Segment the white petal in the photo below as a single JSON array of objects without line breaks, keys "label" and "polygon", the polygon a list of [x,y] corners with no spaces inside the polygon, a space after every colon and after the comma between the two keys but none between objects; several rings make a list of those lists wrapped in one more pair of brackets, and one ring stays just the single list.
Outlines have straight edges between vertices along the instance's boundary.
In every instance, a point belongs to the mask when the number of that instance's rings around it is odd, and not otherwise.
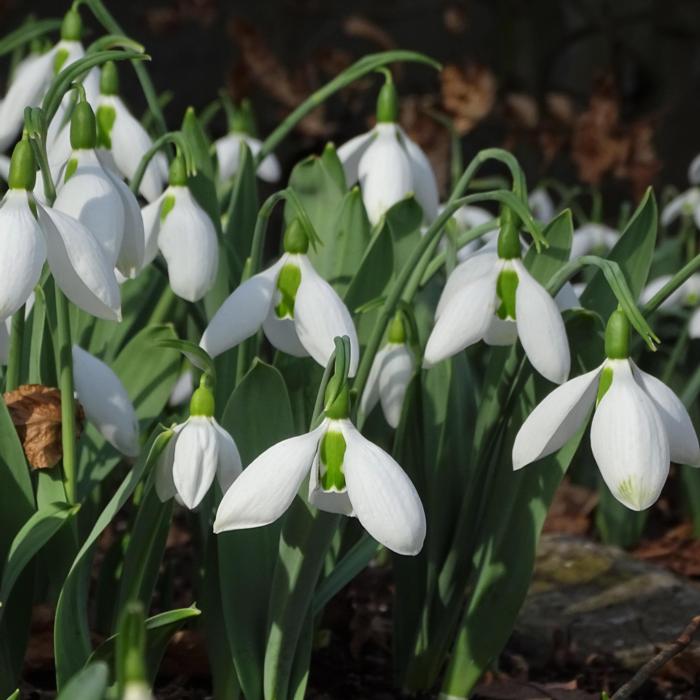
[{"label": "white petal", "polygon": [[[671,279],[671,275],[662,275],[652,280],[645,286],[640,295],[640,303],[645,304],[649,302]],[[671,308],[681,304],[683,294],[681,289],[679,288],[663,301],[659,308]]]},{"label": "white petal", "polygon": [[486,344],[493,346],[506,346],[514,344],[517,340],[518,336],[517,326],[516,322],[509,318],[503,320],[494,314],[486,331],[483,339]]},{"label": "white petal", "polygon": [[700,203],[700,188],[693,187],[674,198],[664,207],[661,213],[661,222],[663,226],[667,226],[682,214],[687,215],[691,215]]},{"label": "white petal", "polygon": [[593,232],[589,226],[583,226],[579,229],[573,232],[570,254],[570,259],[574,260],[589,253],[594,248],[594,236]]},{"label": "white petal", "polygon": [[365,385],[360,402],[360,412],[367,417],[372,410],[379,401],[379,375],[381,371],[385,357],[392,348],[392,344],[386,344],[375,355]]},{"label": "white petal", "polygon": [[671,461],[681,464],[700,466],[700,449],[697,436],[686,408],[672,390],[657,378],[643,371],[631,362],[634,377],[654,403],[666,429],[669,442]]},{"label": "white petal", "polygon": [[405,134],[401,128],[400,133],[409,158],[411,163],[413,187],[416,199],[423,211],[425,221],[429,223],[435,219],[438,213],[439,199],[437,183],[435,175],[429,160],[421,148]]},{"label": "white petal", "polygon": [[169,189],[175,193],[176,200],[172,209],[161,223],[158,239],[158,245],[167,263],[170,285],[177,296],[192,302],[201,299],[211,288],[215,280],[218,264],[218,243],[216,231],[210,218],[195,200],[187,187],[174,187]]},{"label": "white petal", "polygon": [[699,156],[694,157],[689,166],[688,171],[688,178],[691,184],[700,184],[700,154]]},{"label": "white petal", "polygon": [[274,304],[272,304],[268,314],[262,326],[265,335],[271,344],[280,351],[296,357],[305,357],[309,354],[301,343],[298,336],[294,319],[290,317],[280,318],[276,315]]},{"label": "white petal", "polygon": [[570,309],[579,308],[581,305],[575,287],[570,282],[566,282],[561,288],[554,298],[556,304],[560,311],[564,311]]},{"label": "white petal", "polygon": [[[259,165],[257,169],[257,176],[266,181],[272,183],[277,182],[281,177],[281,167],[279,162],[275,155],[271,153],[266,156]],[[254,157],[257,156],[262,147],[262,142],[258,139],[246,134],[242,136]]]},{"label": "white petal", "polygon": [[382,408],[387,422],[392,428],[396,428],[399,423],[406,391],[413,375],[416,363],[413,354],[405,343],[392,343],[387,346],[389,351],[385,354],[379,377],[379,391]]},{"label": "white petal", "polygon": [[124,209],[119,193],[97,158],[93,151],[80,150],[74,152],[73,157],[77,158],[78,164],[76,171],[59,189],[54,208],[79,220],[96,238],[108,257],[110,264],[115,267],[122,243],[125,219]]},{"label": "white petal", "polygon": [[360,161],[376,133],[372,130],[351,139],[337,149],[337,155],[343,166],[347,186],[351,187],[357,182],[359,177],[358,170]]},{"label": "white petal", "polygon": [[275,265],[243,282],[223,303],[209,323],[201,339],[200,346],[214,358],[226,350],[237,345],[258,331],[266,318],[271,305],[278,275],[285,259],[281,259]]},{"label": "white petal", "polygon": [[151,203],[141,209],[141,214],[144,230],[144,257],[143,266],[145,267],[154,260],[158,253],[158,238],[161,222],[160,217],[161,209],[164,200],[167,195],[167,190],[161,196]]},{"label": "white petal", "polygon": [[457,210],[453,215],[460,227],[465,230],[469,230],[473,228],[487,223],[493,220],[494,216],[487,210],[481,207],[468,205],[464,205]]},{"label": "white petal", "polygon": [[26,190],[9,190],[4,197],[0,211],[0,239],[2,243],[0,250],[0,321],[13,314],[26,302],[34,287],[38,283],[46,256],[45,242],[38,223],[30,211]]},{"label": "white petal", "polygon": [[173,462],[173,477],[177,492],[186,507],[191,510],[197,507],[208,491],[217,472],[219,457],[219,434],[215,428],[211,418],[200,416],[191,416],[184,425],[176,441]]},{"label": "white petal", "polygon": [[580,428],[594,404],[598,388],[598,380],[602,370],[602,365],[594,370],[570,380],[553,390],[532,412],[525,421],[516,435],[512,452],[513,468],[517,470],[532,462],[558,451]]},{"label": "white petal", "polygon": [[381,124],[376,127],[376,136],[360,159],[358,171],[363,200],[370,222],[375,225],[387,210],[413,192],[413,181],[411,163],[406,151],[399,142],[395,124]]},{"label": "white petal", "polygon": [[429,367],[451,356],[482,339],[488,329],[497,306],[496,283],[499,272],[498,267],[493,267],[490,271],[466,283],[452,297],[444,307],[432,330],[424,352],[424,367]]},{"label": "white petal", "polygon": [[559,309],[550,295],[527,271],[520,261],[514,261],[513,266],[518,275],[518,285],[516,291],[516,321],[521,342],[530,362],[537,371],[552,382],[561,383],[567,379],[570,369],[570,352],[564,324]]},{"label": "white petal", "polygon": [[625,360],[608,361],[614,372],[612,384],[601,400],[594,415],[591,428],[591,443],[593,454],[608,488],[621,503],[634,510],[642,510],[652,505],[658,498],[668,474],[670,461],[670,448],[664,424],[653,402],[633,378],[629,362]]},{"label": "white petal", "polygon": [[289,508],[313,462],[321,436],[326,426],[325,422],[309,433],[287,439],[272,446],[256,458],[241,474],[224,496],[218,509],[214,525],[214,533],[230,530],[251,528],[268,524],[278,519]]},{"label": "white petal", "polygon": [[121,310],[120,293],[113,267],[106,257],[103,249],[89,230],[73,217],[56,210],[37,205],[40,223],[45,235],[49,266],[57,284],[68,298],[77,306],[94,316],[108,320],[121,320]]},{"label": "white petal", "polygon": [[219,176],[222,180],[226,180],[231,177],[237,172],[240,156],[240,147],[242,135],[238,133],[232,132],[214,142],[217,159],[219,172]]},{"label": "white petal", "polygon": [[359,344],[355,328],[347,307],[329,284],[319,276],[306,256],[300,255],[295,258],[301,270],[301,280],[296,296],[294,308],[294,319],[299,340],[314,360],[325,367],[335,348],[334,337],[349,336],[351,350],[349,376],[353,377],[357,369],[359,358]]},{"label": "white petal", "polygon": [[155,468],[155,486],[156,492],[161,502],[165,502],[176,496],[177,492],[173,477],[173,464],[175,447],[177,436],[184,424],[173,426],[173,434],[165,447],[159,456]]},{"label": "white petal", "polygon": [[370,535],[389,549],[399,554],[414,555],[421,551],[425,537],[426,523],[422,503],[410,479],[396,461],[380,448],[364,438],[349,421],[343,421],[342,431],[347,444],[344,462],[344,470],[348,494],[357,518]]},{"label": "white petal", "polygon": [[10,158],[4,155],[0,155],[0,176],[6,183],[9,178],[9,170],[11,162]]},{"label": "white petal", "polygon": [[194,390],[194,383],[192,371],[187,368],[180,376],[173,387],[168,402],[168,406],[175,407],[182,405],[190,400]]},{"label": "white petal", "polygon": [[219,443],[219,458],[217,474],[217,479],[223,493],[226,493],[235,480],[240,476],[242,469],[242,463],[239,451],[233,438],[226,430],[221,427],[215,419],[212,419],[212,423],[218,435]]},{"label": "white petal", "polygon": [[106,440],[125,456],[136,457],[140,453],[139,439],[139,425],[133,405],[121,381],[110,367],[100,360],[74,344],[72,353],[73,357],[74,378],[77,395],[89,421],[93,423]]},{"label": "white petal", "polygon": [[689,335],[690,338],[695,339],[700,338],[700,308],[694,311],[691,316],[688,329]]},{"label": "white petal", "polygon": [[535,188],[530,194],[528,198],[528,203],[533,215],[535,219],[541,222],[548,222],[554,217],[555,211],[554,204],[548,192],[545,188]]}]

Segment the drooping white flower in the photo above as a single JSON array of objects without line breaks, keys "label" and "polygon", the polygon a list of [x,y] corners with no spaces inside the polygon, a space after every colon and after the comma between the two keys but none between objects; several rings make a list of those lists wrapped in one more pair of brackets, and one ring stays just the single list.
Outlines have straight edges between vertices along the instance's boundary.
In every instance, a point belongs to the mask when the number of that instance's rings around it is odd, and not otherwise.
[{"label": "drooping white flower", "polygon": [[356,332],[348,309],[330,285],[318,275],[307,256],[308,240],[296,218],[285,232],[285,252],[275,264],[244,282],[227,298],[211,320],[202,337],[200,345],[213,357],[238,344],[262,328],[269,341],[279,350],[295,356],[310,356],[321,365],[325,366],[334,350],[334,337],[348,336],[352,348],[350,375],[354,376],[359,358],[359,345]]},{"label": "drooping white flower", "polygon": [[670,462],[700,466],[700,445],[686,409],[676,395],[661,381],[639,369],[624,351],[608,358],[596,369],[567,382],[550,393],[531,413],[516,436],[512,454],[514,469],[519,469],[530,463],[557,451],[582,428],[592,409],[596,406],[591,428],[591,444],[594,458],[608,487],[617,499],[632,510],[646,509],[657,500],[667,476]]},{"label": "drooping white flower", "polygon": [[112,265],[108,262],[100,245],[90,231],[73,217],[34,201],[31,191],[35,178],[34,161],[29,142],[23,139],[15,148],[9,180],[10,188],[0,203],[0,239],[4,242],[0,248],[0,321],[15,313],[27,300],[39,280],[44,262],[47,261],[57,285],[72,302],[92,315],[110,320],[121,320],[120,295]]},{"label": "drooping white flower", "polygon": [[573,260],[590,253],[597,254],[605,254],[614,247],[620,236],[619,232],[612,228],[603,224],[590,222],[580,227],[574,231],[573,236],[570,254],[570,259]]},{"label": "drooping white flower", "polygon": [[546,188],[542,187],[537,187],[530,192],[528,199],[528,203],[533,216],[536,220],[543,223],[547,223],[554,218],[556,211],[553,201]]},{"label": "drooping white flower", "polygon": [[[457,250],[457,257],[458,261],[462,262],[473,252],[486,245],[495,245],[498,234],[497,227],[497,222],[493,214],[487,210],[477,206],[464,205],[453,214],[453,218],[457,226],[459,233],[468,231],[478,226],[484,225],[490,222],[494,222],[494,230],[487,233],[475,240],[471,241]],[[446,246],[444,238],[440,241],[440,248],[445,250]],[[438,211],[442,211],[444,205],[441,205]]]},{"label": "drooping white flower", "polygon": [[75,344],[72,351],[75,389],[88,420],[95,425],[104,438],[120,452],[128,457],[137,457],[140,451],[139,436],[139,425],[134,407],[122,382],[108,365]]},{"label": "drooping white flower", "polygon": [[[262,146],[262,141],[242,131],[231,131],[226,135],[215,141],[215,147],[220,179],[226,180],[236,174],[238,169],[240,160],[241,144],[245,143],[255,158]],[[269,183],[278,182],[281,176],[281,166],[275,155],[271,153],[262,160],[257,169],[257,176]]]},{"label": "drooping white flower", "polygon": [[429,367],[482,340],[491,345],[510,345],[519,337],[528,358],[535,369],[550,381],[561,383],[568,377],[570,366],[569,346],[561,313],[554,299],[529,273],[518,256],[520,245],[516,238],[510,259],[503,259],[491,245],[474,253],[454,269],[448,279],[437,306],[435,324],[424,351],[424,366]]},{"label": "drooping white flower", "polygon": [[223,492],[228,490],[241,473],[241,458],[234,440],[228,432],[220,426],[213,416],[214,401],[212,392],[205,376],[198,389],[194,392],[190,405],[190,417],[183,423],[174,427],[172,436],[157,463],[155,485],[158,496],[162,502],[175,497],[191,510],[196,508],[209,490],[216,477]]},{"label": "drooping white flower", "polygon": [[191,370],[187,369],[180,375],[172,389],[168,402],[168,406],[173,407],[179,406],[189,401],[194,391],[194,378]]},{"label": "drooping white flower", "polygon": [[688,169],[688,178],[690,183],[694,185],[700,184],[700,154],[695,156],[691,162]]},{"label": "drooping white flower", "polygon": [[[691,306],[696,307],[690,317],[688,328],[689,338],[700,338],[700,273],[695,273],[662,302],[658,309],[668,310],[685,306]],[[661,275],[647,284],[640,296],[640,302],[646,305],[671,279],[672,275]]]},{"label": "drooping white flower", "polygon": [[356,517],[371,536],[392,551],[406,555],[415,555],[421,550],[425,536],[426,524],[421,500],[408,476],[390,455],[362,436],[347,417],[347,410],[329,411],[320,425],[310,432],[275,444],[256,458],[245,470],[224,496],[217,512],[214,527],[215,533],[262,526],[277,520],[288,509],[305,479],[309,476],[308,501],[321,510]]},{"label": "drooping white flower", "polygon": [[663,208],[661,214],[661,222],[663,226],[668,226],[680,216],[692,217],[697,227],[700,227],[700,187],[692,187],[674,198],[667,204]]},{"label": "drooping white flower", "polygon": [[[96,115],[98,134],[97,141],[101,156],[105,156],[107,163],[121,176],[128,180],[132,179],[143,156],[153,145],[152,139],[137,119],[135,119],[119,95],[119,80],[116,65],[112,62],[108,62],[102,67],[100,85],[100,94],[97,99]],[[168,177],[167,161],[163,153],[157,153],[148,163],[139,187],[139,192],[148,202],[152,202],[161,195]]]}]

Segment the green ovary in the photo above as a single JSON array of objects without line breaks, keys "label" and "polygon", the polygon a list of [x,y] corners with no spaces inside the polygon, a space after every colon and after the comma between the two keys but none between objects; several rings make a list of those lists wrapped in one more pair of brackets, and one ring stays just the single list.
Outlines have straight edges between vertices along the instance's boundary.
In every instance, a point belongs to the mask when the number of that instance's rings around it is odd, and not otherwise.
[{"label": "green ovary", "polygon": [[283,266],[279,274],[277,282],[277,287],[282,297],[275,308],[275,312],[278,318],[293,318],[296,294],[301,281],[301,271],[299,267],[293,264],[289,263]]},{"label": "green ovary", "polygon": [[519,280],[517,274],[514,270],[505,269],[501,271],[498,278],[496,288],[497,296],[501,301],[496,313],[500,319],[504,320],[508,318],[512,319],[516,319],[516,292]]},{"label": "green ovary", "polygon": [[327,491],[344,491],[346,486],[343,470],[343,464],[346,448],[346,444],[342,434],[334,431],[329,431],[322,437],[320,448],[320,480],[323,489]]}]

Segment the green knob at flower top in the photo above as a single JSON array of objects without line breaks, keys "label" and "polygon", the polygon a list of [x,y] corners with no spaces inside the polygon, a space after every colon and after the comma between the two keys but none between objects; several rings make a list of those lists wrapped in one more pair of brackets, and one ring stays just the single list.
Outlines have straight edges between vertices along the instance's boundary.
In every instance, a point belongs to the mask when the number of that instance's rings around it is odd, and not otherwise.
[{"label": "green knob at flower top", "polygon": [[119,79],[118,70],[114,61],[108,61],[102,66],[100,78],[100,93],[103,95],[118,95],[119,91]]},{"label": "green knob at flower top", "polygon": [[509,207],[504,205],[501,209],[500,216],[500,228],[497,245],[498,256],[505,260],[521,258],[521,248],[519,234],[519,219],[515,213]]},{"label": "green knob at flower top", "polygon": [[385,82],[380,91],[377,99],[376,112],[376,118],[378,123],[394,123],[398,121],[399,109],[399,105],[398,96],[391,72],[387,69],[382,71],[385,76]]},{"label": "green knob at flower top", "polygon": [[96,120],[95,115],[90,104],[82,97],[75,107],[71,118],[70,135],[70,139],[71,145],[74,150],[85,149],[93,149],[96,147],[97,135]]},{"label": "green knob at flower top", "polygon": [[299,219],[295,218],[290,222],[285,231],[283,239],[283,245],[285,252],[293,254],[307,254],[309,243],[308,237]]},{"label": "green knob at flower top", "polygon": [[621,309],[617,309],[610,316],[606,326],[605,335],[605,350],[606,356],[610,359],[626,359],[629,357],[630,325],[626,315]]},{"label": "green knob at flower top", "polygon": [[8,182],[9,187],[13,189],[33,191],[36,180],[36,163],[31,144],[28,138],[25,134],[15,147],[11,158]]},{"label": "green knob at flower top", "polygon": [[184,159],[182,155],[178,153],[170,165],[169,172],[169,186],[187,186],[187,171]]},{"label": "green knob at flower top", "polygon": [[211,377],[206,373],[201,376],[199,387],[194,392],[190,401],[190,416],[196,416],[213,417],[215,410],[215,401]]},{"label": "green knob at flower top", "polygon": [[79,12],[75,9],[71,8],[64,16],[61,26],[61,30],[60,35],[62,40],[67,41],[79,41],[82,39],[83,25]]}]

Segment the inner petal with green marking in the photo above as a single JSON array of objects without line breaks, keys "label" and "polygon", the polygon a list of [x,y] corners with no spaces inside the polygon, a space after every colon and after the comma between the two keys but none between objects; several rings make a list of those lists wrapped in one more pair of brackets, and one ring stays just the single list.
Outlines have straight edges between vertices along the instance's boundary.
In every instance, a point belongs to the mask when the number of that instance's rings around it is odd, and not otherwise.
[{"label": "inner petal with green marking", "polygon": [[340,432],[329,430],[324,435],[321,441],[319,454],[320,480],[321,485],[324,490],[336,492],[344,491],[346,487],[345,478],[343,470],[343,464],[346,447],[346,443],[343,436]]},{"label": "inner petal with green marking", "polygon": [[69,56],[69,51],[64,48],[60,48],[56,53],[54,57],[53,66],[54,74],[58,74],[60,72]]},{"label": "inner petal with green marking", "polygon": [[277,288],[280,294],[280,299],[275,308],[275,312],[278,318],[293,318],[294,312],[295,297],[301,281],[301,271],[299,267],[292,263],[286,263],[282,268],[279,274],[277,282]]},{"label": "inner petal with green marking", "polygon": [[501,271],[497,280],[496,290],[497,296],[501,303],[495,312],[501,320],[510,319],[515,320],[516,316],[516,292],[518,284],[518,278],[517,274],[514,270],[505,268]]},{"label": "inner petal with green marking", "polygon": [[596,406],[598,405],[612,384],[613,380],[613,368],[609,366],[605,366],[599,378],[598,389],[596,401]]},{"label": "inner petal with green marking", "polygon": [[101,105],[97,110],[96,116],[97,130],[97,145],[102,148],[111,149],[112,143],[111,135],[116,117],[116,110],[110,105]]},{"label": "inner petal with green marking", "polygon": [[164,222],[170,212],[171,212],[175,205],[175,196],[171,194],[167,194],[163,199],[160,211],[160,219],[161,223]]}]

